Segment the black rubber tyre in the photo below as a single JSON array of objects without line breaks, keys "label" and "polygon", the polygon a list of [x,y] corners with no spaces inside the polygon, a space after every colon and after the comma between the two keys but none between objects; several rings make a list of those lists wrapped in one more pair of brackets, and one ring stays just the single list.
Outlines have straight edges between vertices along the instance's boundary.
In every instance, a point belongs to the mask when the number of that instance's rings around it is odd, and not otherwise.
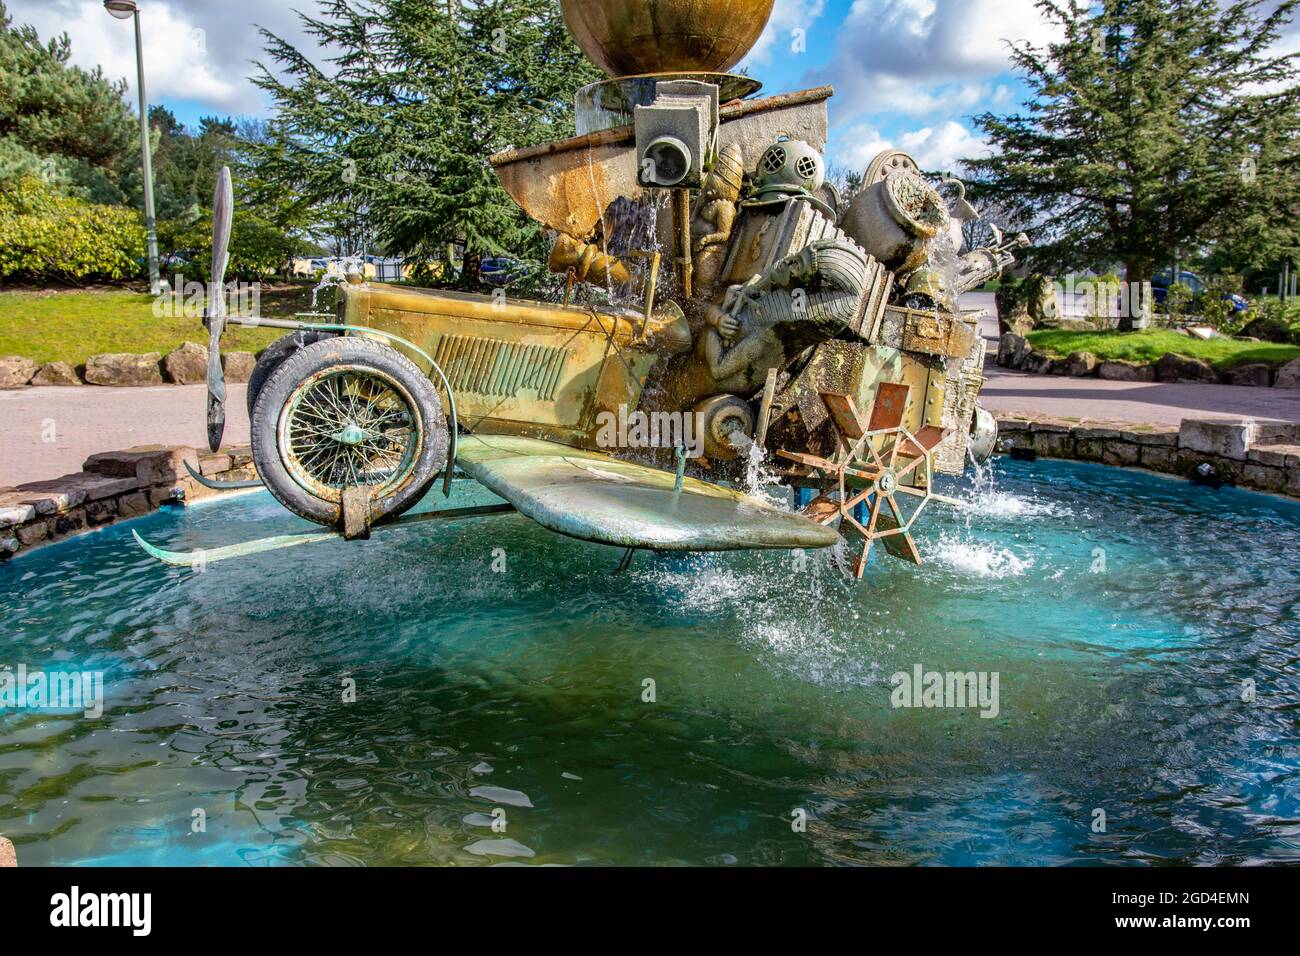
[{"label": "black rubber tyre", "polygon": [[355,336],[330,336],[296,351],[279,364],[262,388],[253,411],[251,432],[253,460],[268,489],[290,511],[325,526],[339,525],[343,485],[375,485],[371,506],[371,523],[395,517],[421,501],[447,462],[449,432],[439,393],[424,373],[408,358],[386,344]]},{"label": "black rubber tyre", "polygon": [[284,360],[302,348],[324,338],[330,337],[332,333],[312,331],[297,331],[288,334],[275,341],[261,353],[250,376],[246,392],[246,400],[250,423],[258,395],[270,377]]}]

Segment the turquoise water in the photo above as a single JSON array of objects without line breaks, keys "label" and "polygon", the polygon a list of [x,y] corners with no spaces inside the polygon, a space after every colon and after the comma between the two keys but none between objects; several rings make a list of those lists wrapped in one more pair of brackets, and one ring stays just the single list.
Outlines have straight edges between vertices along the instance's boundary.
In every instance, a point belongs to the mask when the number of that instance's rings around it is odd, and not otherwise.
[{"label": "turquoise water", "polygon": [[[967,503],[959,512],[935,505],[918,532],[924,568],[877,558],[860,586],[844,581],[831,555],[749,554],[685,557],[639,555],[628,573],[611,577],[619,552],[559,538],[514,515],[384,532],[369,542],[318,544],[211,566],[203,573],[160,566],[137,550],[125,525],[50,547],[0,566],[0,665],[104,671],[107,703],[103,717],[0,711],[0,832],[15,841],[23,864],[930,864],[1225,863],[1300,861],[1297,646],[1300,642],[1300,505],[1278,499],[1084,464],[998,461],[993,485],[949,484]],[[260,493],[133,522],[150,541],[180,550],[308,528]],[[998,673],[998,716],[967,708],[893,708],[891,674],[924,670]],[[456,494],[461,503],[492,500],[483,491]],[[355,680],[356,702],[344,703],[345,679]]]}]

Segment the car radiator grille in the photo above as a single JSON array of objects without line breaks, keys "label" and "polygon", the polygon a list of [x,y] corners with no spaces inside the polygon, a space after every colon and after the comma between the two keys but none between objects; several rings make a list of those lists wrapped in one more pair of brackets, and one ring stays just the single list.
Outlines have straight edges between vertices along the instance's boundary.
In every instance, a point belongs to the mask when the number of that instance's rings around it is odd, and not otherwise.
[{"label": "car radiator grille", "polygon": [[492,397],[508,398],[525,389],[536,390],[538,400],[553,401],[560,382],[568,352],[562,348],[539,345],[527,345],[473,336],[442,336],[432,356],[448,378],[454,390]]}]

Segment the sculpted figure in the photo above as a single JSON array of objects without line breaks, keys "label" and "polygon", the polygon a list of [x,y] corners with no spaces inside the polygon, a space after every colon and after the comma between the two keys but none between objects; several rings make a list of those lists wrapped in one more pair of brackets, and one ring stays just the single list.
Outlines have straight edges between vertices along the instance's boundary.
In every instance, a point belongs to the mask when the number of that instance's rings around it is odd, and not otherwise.
[{"label": "sculpted figure", "polygon": [[701,194],[691,229],[695,287],[700,298],[709,298],[718,283],[728,251],[727,244],[734,228],[744,173],[742,153],[738,145],[732,144],[722,150]]}]

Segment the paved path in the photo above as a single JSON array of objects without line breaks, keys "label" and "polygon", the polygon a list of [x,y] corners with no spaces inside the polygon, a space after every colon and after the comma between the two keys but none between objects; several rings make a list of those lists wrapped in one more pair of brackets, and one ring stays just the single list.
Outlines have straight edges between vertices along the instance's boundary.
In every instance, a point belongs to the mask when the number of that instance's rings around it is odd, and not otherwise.
[{"label": "paved path", "polygon": [[986,366],[986,383],[980,394],[980,403],[993,412],[1030,411],[1065,417],[1158,424],[1177,424],[1184,418],[1250,417],[1300,422],[1300,390],[1217,385],[1120,382],[1029,374],[996,367],[990,359]]},{"label": "paved path", "polygon": [[[79,471],[82,463],[92,453],[154,443],[206,447],[204,385],[142,388],[47,387],[0,391],[0,488]],[[1027,411],[1098,420],[1177,424],[1183,417],[1242,417],[1300,421],[1300,390],[1268,389],[1232,386],[1118,382],[1033,375],[1002,369],[989,362],[981,402],[994,412]],[[249,438],[243,385],[230,385],[226,442],[245,443]],[[963,306],[987,308],[994,315],[992,293],[972,293],[963,297]],[[980,331],[995,349],[997,338],[996,317],[984,321]]]},{"label": "paved path", "polygon": [[[0,391],[0,488],[80,471],[85,459],[96,452],[121,449],[140,444],[182,445],[206,448],[205,385],[168,386],[140,388],[74,387],[42,387]],[[228,384],[228,419],[225,437],[226,443],[247,443],[249,433],[243,384]]]},{"label": "paved path", "polygon": [[[986,383],[981,392],[980,403],[993,412],[1029,411],[1068,417],[1156,424],[1177,424],[1184,418],[1249,417],[1300,422],[1300,390],[1218,385],[1114,382],[1093,378],[1075,378],[1024,373],[998,367],[990,357],[985,369]],[[989,314],[981,323],[981,330],[990,351],[995,353],[999,337],[993,293],[969,293],[962,297],[963,308],[985,308]]]}]

